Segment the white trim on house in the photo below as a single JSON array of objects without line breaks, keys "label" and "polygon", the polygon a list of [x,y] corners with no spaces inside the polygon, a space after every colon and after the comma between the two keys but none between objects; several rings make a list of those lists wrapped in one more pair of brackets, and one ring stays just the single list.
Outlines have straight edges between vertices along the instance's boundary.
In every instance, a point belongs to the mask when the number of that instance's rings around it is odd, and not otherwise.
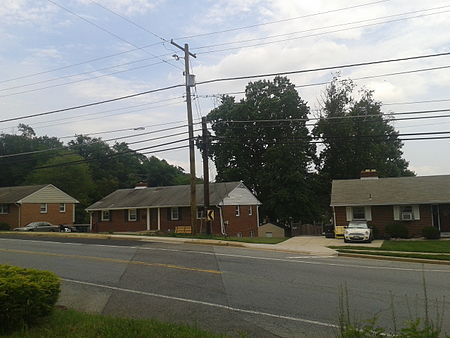
[{"label": "white trim on house", "polygon": [[147,230],[148,232],[151,228],[150,219],[150,208],[145,209],[147,210],[146,221]]},{"label": "white trim on house", "polygon": [[262,204],[244,184],[240,183],[237,187],[232,190],[219,204],[220,205],[228,206],[237,205],[245,206],[246,205],[260,205]]},{"label": "white trim on house", "polygon": [[16,202],[21,204],[26,203],[78,203],[80,202],[69,195],[52,184],[49,184]]},{"label": "white trim on house", "polygon": [[158,214],[157,220],[158,218],[158,231],[162,230],[161,229],[161,220],[160,209],[162,208],[156,208],[158,209],[158,213],[157,216]]}]

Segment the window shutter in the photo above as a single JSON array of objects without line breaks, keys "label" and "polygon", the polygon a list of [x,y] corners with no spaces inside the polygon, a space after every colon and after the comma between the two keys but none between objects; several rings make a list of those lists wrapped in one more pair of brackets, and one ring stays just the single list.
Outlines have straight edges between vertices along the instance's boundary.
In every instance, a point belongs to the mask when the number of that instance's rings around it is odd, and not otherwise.
[{"label": "window shutter", "polygon": [[179,207],[178,210],[178,219],[181,220],[182,218],[182,209],[184,208]]},{"label": "window shutter", "polygon": [[171,208],[169,208],[171,207],[167,208],[167,220],[170,220],[168,221],[172,220],[171,215]]},{"label": "window shutter", "polygon": [[139,216],[140,218],[140,214],[139,209],[136,209],[136,221],[139,221],[140,220]]},{"label": "window shutter", "polygon": [[124,219],[126,223],[128,220],[128,216],[129,210],[128,209],[124,209],[123,211],[124,215]]},{"label": "window shutter", "polygon": [[412,208],[413,212],[413,216],[414,220],[420,220],[420,210],[419,205],[413,205]]},{"label": "window shutter", "polygon": [[112,217],[113,211],[111,210],[109,210],[109,221],[112,221]]},{"label": "window shutter", "polygon": [[367,221],[372,221],[371,207],[370,206],[366,206],[365,209],[365,217]]},{"label": "window shutter", "polygon": [[348,221],[352,221],[353,217],[352,211],[352,207],[346,207],[346,220]]},{"label": "window shutter", "polygon": [[400,206],[393,206],[394,221],[395,220],[400,220]]}]

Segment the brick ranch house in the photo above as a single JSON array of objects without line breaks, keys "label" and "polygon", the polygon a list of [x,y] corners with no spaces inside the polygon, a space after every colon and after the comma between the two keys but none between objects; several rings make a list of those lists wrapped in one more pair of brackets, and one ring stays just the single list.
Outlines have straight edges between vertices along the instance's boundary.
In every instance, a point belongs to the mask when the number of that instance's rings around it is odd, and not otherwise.
[{"label": "brick ranch house", "polygon": [[[138,186],[133,189],[119,189],[90,206],[86,209],[90,214],[91,231],[95,232],[158,231],[165,233],[173,233],[180,226],[190,226],[191,222],[190,205],[190,185],[155,187]],[[257,237],[258,231],[260,202],[242,182],[210,183],[210,204],[215,214],[212,224],[212,233],[220,235]],[[203,184],[198,184],[196,188],[198,209],[197,210],[197,230],[204,230],[206,226],[202,208],[203,204]]]},{"label": "brick ranch house", "polygon": [[78,201],[61,190],[51,184],[44,185],[19,186],[9,187],[0,187],[0,222],[8,223],[13,228],[24,226],[32,222],[39,221],[45,221],[54,224],[66,224],[73,225],[75,217],[75,205]]},{"label": "brick ranch house", "polygon": [[361,179],[337,180],[332,181],[331,206],[333,210],[334,224],[338,226],[345,226],[350,221],[355,220],[367,221],[369,225],[377,228],[381,236],[384,234],[384,229],[388,224],[401,223],[407,226],[410,236],[421,236],[423,227],[432,226],[438,228],[442,233],[450,231],[450,175],[408,177],[378,178],[376,171],[372,170],[361,171]]}]

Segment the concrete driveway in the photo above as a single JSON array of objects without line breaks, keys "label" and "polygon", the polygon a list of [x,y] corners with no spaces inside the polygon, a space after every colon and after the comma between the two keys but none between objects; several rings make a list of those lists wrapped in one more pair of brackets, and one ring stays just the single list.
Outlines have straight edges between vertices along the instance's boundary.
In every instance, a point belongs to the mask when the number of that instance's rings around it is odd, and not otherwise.
[{"label": "concrete driveway", "polygon": [[328,248],[328,246],[342,246],[346,245],[355,246],[365,246],[377,248],[381,246],[384,240],[375,240],[371,243],[344,243],[343,239],[326,238],[323,236],[298,236],[288,239],[283,242],[276,245],[279,249],[300,251],[304,249],[305,253],[320,255],[335,255],[336,251]]}]

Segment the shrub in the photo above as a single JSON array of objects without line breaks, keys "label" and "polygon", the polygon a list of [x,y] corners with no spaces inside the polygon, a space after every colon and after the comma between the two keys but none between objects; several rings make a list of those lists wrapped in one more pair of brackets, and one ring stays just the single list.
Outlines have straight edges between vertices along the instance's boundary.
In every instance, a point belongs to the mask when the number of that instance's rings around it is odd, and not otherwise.
[{"label": "shrub", "polygon": [[54,273],[5,265],[0,265],[0,302],[1,306],[0,317],[0,331],[6,332],[21,326],[33,324],[40,318],[50,314],[58,298],[60,290],[60,283],[59,279]]},{"label": "shrub", "polygon": [[439,239],[440,237],[440,230],[432,226],[427,226],[422,229],[422,235],[427,239]]},{"label": "shrub", "polygon": [[385,232],[393,238],[407,238],[409,237],[408,228],[403,224],[399,223],[396,223],[388,225],[385,228]]},{"label": "shrub", "polygon": [[0,231],[7,231],[11,230],[11,225],[5,222],[0,222]]}]

